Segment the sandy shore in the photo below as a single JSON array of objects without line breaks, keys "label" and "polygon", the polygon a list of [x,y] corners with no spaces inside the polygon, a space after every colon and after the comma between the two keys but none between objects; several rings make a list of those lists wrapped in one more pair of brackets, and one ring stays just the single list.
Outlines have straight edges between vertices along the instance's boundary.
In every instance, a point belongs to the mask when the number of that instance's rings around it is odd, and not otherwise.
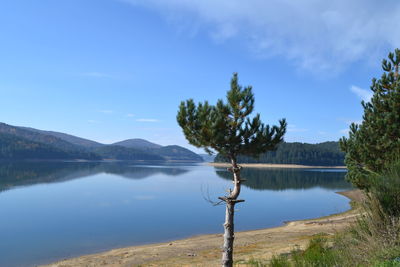
[{"label": "sandy shore", "polygon": [[[311,169],[318,168],[329,168],[342,169],[346,169],[346,166],[310,166],[306,165],[288,164],[274,164],[254,163],[246,163],[242,164],[239,164],[240,166],[248,168],[313,168]],[[231,165],[227,163],[216,163],[210,162],[206,164],[216,167],[231,167]]]},{"label": "sandy shore", "polygon": [[[220,266],[222,234],[213,234],[209,235],[203,235],[170,242],[116,249],[106,252],[78,257],[57,262],[46,266],[50,267],[62,267],[83,266],[87,267],[104,266],[178,266]],[[343,229],[356,219],[358,211],[354,210],[350,210],[346,212],[322,218],[289,222],[285,226],[251,231],[239,232],[235,234],[235,250],[234,254],[235,266],[247,266],[243,262],[253,259],[268,259],[275,255],[289,252],[296,247],[304,248],[308,244],[308,240],[314,235],[322,233],[327,235],[331,235]],[[362,195],[360,191],[354,190],[339,193],[355,201],[360,201]]]}]

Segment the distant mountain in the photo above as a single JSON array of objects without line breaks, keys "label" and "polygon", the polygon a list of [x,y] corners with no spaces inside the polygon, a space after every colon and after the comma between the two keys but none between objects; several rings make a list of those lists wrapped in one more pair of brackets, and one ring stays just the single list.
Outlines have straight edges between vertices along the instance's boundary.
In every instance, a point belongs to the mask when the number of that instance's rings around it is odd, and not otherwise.
[{"label": "distant mountain", "polygon": [[216,156],[217,155],[202,154],[197,154],[202,157],[205,162],[213,162]]},{"label": "distant mountain", "polygon": [[111,145],[123,146],[123,147],[140,149],[144,150],[161,148],[162,146],[158,144],[153,143],[143,139],[135,138],[137,139],[129,139],[122,141],[114,143]]},{"label": "distant mountain", "polygon": [[[289,143],[281,143],[278,147],[276,151],[270,151],[261,155],[257,158],[254,158],[246,156],[238,156],[238,162],[243,163],[262,163],[285,164],[293,164],[321,166],[344,166],[344,152],[340,151],[338,142],[330,142],[325,142],[317,144],[297,143],[299,142]],[[214,161],[217,162],[225,162],[228,160],[218,154]]]},{"label": "distant mountain", "polygon": [[76,151],[83,151],[86,150],[82,147],[63,140],[59,138],[52,135],[45,134],[38,131],[33,131],[32,129],[14,126],[3,123],[0,123],[0,133],[8,134],[26,139],[32,141],[49,145],[62,150],[75,152]]},{"label": "distant mountain", "polygon": [[87,148],[95,148],[100,147],[105,145],[91,140],[90,140],[67,134],[59,132],[49,131],[40,130],[32,128],[24,127],[19,127],[20,129],[24,129],[30,131],[47,135],[53,136],[75,145]]},{"label": "distant mountain", "polygon": [[25,138],[4,133],[0,133],[0,159],[15,160],[24,160],[28,159],[43,160],[53,159],[51,160],[68,159],[78,159],[97,160],[101,158],[97,155],[89,152],[79,151],[72,151],[70,150],[66,151],[53,146],[29,140]]},{"label": "distant mountain", "polygon": [[197,154],[185,148],[175,145],[169,145],[171,146],[166,146],[156,149],[152,150],[152,152],[162,156],[168,160],[193,161],[203,162],[203,158]]},{"label": "distant mountain", "polygon": [[141,139],[129,139],[110,145],[103,144],[90,140],[67,134],[58,132],[40,130],[32,128],[12,126],[4,123],[0,123],[0,159],[74,159],[97,160],[105,159],[124,160],[146,160],[169,161],[187,161],[198,162],[203,161],[201,157],[189,150],[179,146],[163,146]]},{"label": "distant mountain", "polygon": [[152,154],[160,156],[164,158],[164,160],[177,161],[190,161],[201,162],[203,161],[202,157],[191,151],[187,149],[177,145],[163,146],[153,143],[143,139],[129,139],[123,141],[112,144],[112,146],[121,146],[126,148],[135,149],[139,149],[147,152]]},{"label": "distant mountain", "polygon": [[112,144],[113,146],[117,145],[118,146],[122,146],[128,148],[140,149],[149,153],[161,156],[162,157],[167,160],[178,161],[194,161],[199,162],[203,161],[202,157],[191,151],[187,149],[177,145],[163,146],[148,141],[143,139],[129,139],[123,141]]},{"label": "distant mountain", "polygon": [[166,159],[165,158],[157,154],[153,153],[149,153],[145,151],[133,148],[129,148],[121,146],[113,145],[106,145],[108,146],[103,146],[95,149],[92,151],[99,155],[104,159],[128,160],[152,160],[163,161]]}]

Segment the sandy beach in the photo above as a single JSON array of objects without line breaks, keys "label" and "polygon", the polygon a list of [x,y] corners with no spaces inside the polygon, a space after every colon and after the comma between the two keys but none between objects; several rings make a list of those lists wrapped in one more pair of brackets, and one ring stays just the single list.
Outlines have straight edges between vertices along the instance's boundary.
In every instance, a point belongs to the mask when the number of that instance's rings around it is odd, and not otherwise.
[{"label": "sandy beach", "polygon": [[[163,243],[114,249],[106,252],[88,255],[64,260],[44,266],[51,267],[62,267],[83,266],[87,267],[104,266],[122,267],[133,266],[220,266],[220,262],[222,238],[222,234],[209,234]],[[275,255],[289,252],[296,247],[304,248],[308,243],[309,239],[316,234],[333,235],[338,231],[342,230],[355,220],[358,214],[357,210],[352,209],[346,212],[316,219],[312,219],[289,222],[282,226],[278,227],[258,230],[239,232],[235,234],[235,252],[234,254],[235,266],[246,266],[245,262],[251,259],[257,259],[266,260]],[[362,198],[362,193],[357,190],[338,192],[354,201],[359,202]]]}]

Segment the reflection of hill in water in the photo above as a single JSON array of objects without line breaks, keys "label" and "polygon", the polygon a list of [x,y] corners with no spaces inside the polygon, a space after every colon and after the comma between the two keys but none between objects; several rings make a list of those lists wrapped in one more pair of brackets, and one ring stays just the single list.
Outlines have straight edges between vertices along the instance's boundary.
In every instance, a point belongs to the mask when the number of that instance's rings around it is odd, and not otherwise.
[{"label": "reflection of hill in water", "polygon": [[[249,168],[241,170],[242,177],[247,180],[242,185],[257,190],[274,190],[297,189],[306,189],[315,187],[319,187],[329,189],[334,189],[338,190],[351,189],[351,185],[345,181],[345,172],[341,171],[316,171],[300,169],[254,169]],[[231,180],[232,178],[231,173],[223,169],[215,169],[217,175],[222,178]]]},{"label": "reflection of hill in water", "polygon": [[157,167],[135,165],[127,163],[112,163],[90,162],[2,162],[0,165],[0,192],[11,189],[18,186],[26,186],[43,183],[48,183],[61,182],[93,175],[101,173],[113,174],[130,179],[142,179],[157,174],[161,174],[173,176],[179,175],[188,171],[177,166],[155,166]]},{"label": "reflection of hill in water", "polygon": [[133,179],[142,179],[157,174],[162,174],[171,176],[175,176],[180,175],[189,171],[178,167],[160,166],[141,166],[121,164],[107,164],[103,164],[97,169],[101,169],[101,173],[102,172],[109,174],[115,174],[126,178]]}]

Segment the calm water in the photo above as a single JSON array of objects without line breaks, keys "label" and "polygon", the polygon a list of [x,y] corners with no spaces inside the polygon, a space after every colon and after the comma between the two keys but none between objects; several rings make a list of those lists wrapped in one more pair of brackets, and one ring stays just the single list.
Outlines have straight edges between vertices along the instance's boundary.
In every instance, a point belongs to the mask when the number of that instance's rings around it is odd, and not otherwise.
[{"label": "calm water", "polygon": [[[232,184],[228,173],[222,169],[201,165],[147,165],[112,163],[0,163],[0,266],[32,266],[74,256],[102,251],[112,248],[172,240],[207,233],[218,233],[223,232],[224,206],[212,206],[206,199],[217,200]],[[344,180],[345,172],[339,170],[245,169],[242,173],[247,180],[240,196],[247,201],[237,205],[236,221],[236,230],[249,230],[281,225],[284,221],[316,217],[344,211],[349,208],[348,199],[333,192],[352,188]]]}]

